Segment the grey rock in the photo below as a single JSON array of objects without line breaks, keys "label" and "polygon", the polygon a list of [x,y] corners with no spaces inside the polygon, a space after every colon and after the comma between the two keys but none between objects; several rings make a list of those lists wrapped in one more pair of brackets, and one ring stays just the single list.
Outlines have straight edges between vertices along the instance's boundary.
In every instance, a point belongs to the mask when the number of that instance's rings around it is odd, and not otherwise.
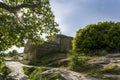
[{"label": "grey rock", "polygon": [[115,58],[120,57],[120,53],[114,53],[106,55],[107,58]]}]

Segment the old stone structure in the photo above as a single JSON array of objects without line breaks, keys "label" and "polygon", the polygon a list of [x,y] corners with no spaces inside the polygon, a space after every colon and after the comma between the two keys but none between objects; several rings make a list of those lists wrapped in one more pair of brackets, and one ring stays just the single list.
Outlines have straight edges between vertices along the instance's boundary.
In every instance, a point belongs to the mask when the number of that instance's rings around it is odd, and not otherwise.
[{"label": "old stone structure", "polygon": [[30,41],[29,40],[25,46],[24,52],[25,54],[24,58],[30,60],[35,58],[39,58],[44,55],[54,53],[59,53],[68,52],[71,48],[72,50],[72,39],[74,38],[71,37],[59,34],[57,35],[49,42],[44,42],[44,44],[40,45],[30,45]]}]

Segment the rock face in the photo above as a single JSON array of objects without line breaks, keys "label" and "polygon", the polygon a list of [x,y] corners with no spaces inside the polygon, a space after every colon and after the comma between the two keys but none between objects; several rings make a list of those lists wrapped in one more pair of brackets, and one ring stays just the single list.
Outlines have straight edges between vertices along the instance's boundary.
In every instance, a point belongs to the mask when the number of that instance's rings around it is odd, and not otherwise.
[{"label": "rock face", "polygon": [[[6,61],[5,63],[6,63],[6,66],[11,70],[11,73],[8,75],[8,79],[7,80],[30,80],[27,75],[24,74],[23,66],[27,66],[19,62],[16,61]],[[1,80],[1,79],[0,80]],[[5,80],[6,80],[6,79]]]},{"label": "rock face", "polygon": [[62,52],[63,53],[64,52],[68,52],[71,48],[72,50],[72,39],[74,38],[71,37],[59,34],[57,35],[49,42],[44,42],[44,44],[42,45],[31,45],[29,40],[25,46],[24,53],[25,53],[24,58],[30,60],[36,58],[40,58],[40,57],[45,55],[48,54]]}]

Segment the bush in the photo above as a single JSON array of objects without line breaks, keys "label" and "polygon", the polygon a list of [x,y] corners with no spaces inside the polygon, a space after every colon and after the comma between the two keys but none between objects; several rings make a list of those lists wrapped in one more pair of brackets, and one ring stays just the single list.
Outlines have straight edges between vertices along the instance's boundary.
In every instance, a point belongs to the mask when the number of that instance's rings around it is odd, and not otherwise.
[{"label": "bush", "polygon": [[95,55],[100,56],[104,56],[108,54],[109,53],[105,50],[98,50],[94,51],[90,50],[91,51],[87,52],[87,55],[92,56],[97,56]]},{"label": "bush", "polygon": [[81,71],[79,72],[89,70],[90,67],[87,61],[89,60],[89,58],[85,56],[81,56],[76,53],[73,53],[71,57],[70,58],[70,64],[69,65],[70,69],[71,69],[78,72]]},{"label": "bush", "polygon": [[6,55],[2,50],[0,53],[0,57],[5,57]]},{"label": "bush", "polygon": [[98,51],[102,50],[107,52],[111,52],[111,51],[115,52],[119,52],[120,50],[120,34],[119,36],[120,30],[120,24],[118,21],[117,23],[113,22],[100,22],[96,24],[92,24],[88,25],[84,28],[77,31],[76,36],[73,41],[73,49],[78,52],[83,53],[87,55],[90,55],[88,54],[93,55],[91,54],[95,55],[93,54],[97,55],[101,55],[101,53],[94,54]]},{"label": "bush", "polygon": [[18,55],[18,54],[17,50],[12,50],[14,51],[10,51],[6,54],[11,57]]}]

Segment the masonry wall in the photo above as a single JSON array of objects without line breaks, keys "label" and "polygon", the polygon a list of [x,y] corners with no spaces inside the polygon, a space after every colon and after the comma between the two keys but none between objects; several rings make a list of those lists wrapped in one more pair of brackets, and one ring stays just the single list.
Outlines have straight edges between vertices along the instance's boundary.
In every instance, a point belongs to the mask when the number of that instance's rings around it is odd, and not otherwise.
[{"label": "masonry wall", "polygon": [[72,50],[72,39],[74,38],[63,35],[58,34],[58,35],[55,36],[51,42],[46,42],[42,45],[30,45],[30,41],[28,41],[25,47],[24,51],[25,55],[25,59],[31,60],[32,59],[39,58],[47,54],[51,54],[58,53],[68,52],[71,48]]}]

